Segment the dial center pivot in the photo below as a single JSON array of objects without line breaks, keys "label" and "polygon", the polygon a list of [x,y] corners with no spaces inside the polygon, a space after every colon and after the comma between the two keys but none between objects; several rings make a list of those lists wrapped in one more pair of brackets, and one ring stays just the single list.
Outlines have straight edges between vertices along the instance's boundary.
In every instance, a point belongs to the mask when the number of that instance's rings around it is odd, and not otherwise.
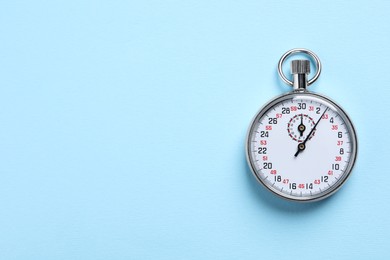
[{"label": "dial center pivot", "polygon": [[[299,142],[303,142],[315,124],[315,123],[312,117],[307,114],[302,114],[302,113],[294,116],[290,119],[287,125],[287,131],[290,137],[295,141]],[[314,136],[314,130],[313,133],[308,137],[311,138]]]}]

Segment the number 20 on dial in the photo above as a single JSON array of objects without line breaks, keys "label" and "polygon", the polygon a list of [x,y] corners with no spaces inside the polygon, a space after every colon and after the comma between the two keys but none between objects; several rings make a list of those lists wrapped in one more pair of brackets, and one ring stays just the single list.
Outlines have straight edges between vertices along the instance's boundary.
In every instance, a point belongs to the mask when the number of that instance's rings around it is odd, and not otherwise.
[{"label": "number 20 on dial", "polygon": [[[291,92],[276,98],[264,106],[255,116],[249,128],[246,143],[246,150],[248,163],[256,179],[270,191],[279,196],[289,200],[305,202],[320,200],[334,194],[345,182],[350,175],[356,159],[357,151],[357,139],[353,125],[346,113],[335,103],[324,96],[307,91],[306,87],[314,82],[321,73],[321,64],[317,56],[311,51],[304,49],[293,49],[283,55],[279,62],[279,74],[285,82],[293,86],[294,90]],[[310,62],[306,60],[292,60],[291,69],[293,76],[293,81],[288,80],[283,74],[282,69],[283,62],[289,56],[299,52],[311,55],[316,62],[317,73],[312,80],[306,80],[310,70]]]}]

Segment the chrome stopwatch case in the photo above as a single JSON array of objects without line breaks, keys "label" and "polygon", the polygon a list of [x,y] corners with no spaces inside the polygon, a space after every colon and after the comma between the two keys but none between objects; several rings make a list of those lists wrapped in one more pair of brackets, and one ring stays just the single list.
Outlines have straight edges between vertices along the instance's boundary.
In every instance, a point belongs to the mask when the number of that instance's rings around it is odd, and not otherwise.
[{"label": "chrome stopwatch case", "polygon": [[[321,72],[321,64],[319,58],[311,51],[304,49],[293,49],[284,54],[279,62],[279,73],[283,81],[293,86],[293,91],[274,99],[264,106],[255,116],[249,128],[246,141],[247,160],[253,174],[258,181],[271,192],[283,198],[294,201],[307,202],[323,199],[333,194],[343,185],[350,175],[357,156],[357,139],[353,124],[343,109],[329,98],[308,91],[306,87],[314,82],[319,76]],[[307,77],[310,72],[310,60],[292,60],[291,69],[293,76],[293,81],[287,80],[282,71],[282,65],[286,58],[294,53],[304,53],[313,57],[316,62],[317,71],[313,79],[307,81]]]}]

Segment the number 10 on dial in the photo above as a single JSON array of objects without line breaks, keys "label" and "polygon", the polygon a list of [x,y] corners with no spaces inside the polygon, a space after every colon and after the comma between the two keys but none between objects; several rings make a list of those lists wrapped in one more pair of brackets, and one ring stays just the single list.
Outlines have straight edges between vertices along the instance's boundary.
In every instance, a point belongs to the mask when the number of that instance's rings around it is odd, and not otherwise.
[{"label": "number 10 on dial", "polygon": [[[357,139],[353,125],[346,113],[335,103],[324,96],[307,91],[306,87],[314,82],[321,73],[321,64],[317,56],[311,51],[304,49],[293,49],[283,55],[279,62],[279,73],[284,81],[293,86],[294,91],[274,99],[263,107],[254,118],[248,131],[246,148],[248,164],[257,180],[272,192],[286,199],[296,201],[316,201],[327,197],[333,194],[343,185],[350,174],[356,160],[357,148]],[[282,72],[282,66],[285,59],[290,55],[298,52],[302,52],[312,56],[316,62],[317,72],[313,79],[308,81],[307,76],[310,71],[310,62],[306,60],[293,60],[291,66],[294,81],[289,81]]]}]

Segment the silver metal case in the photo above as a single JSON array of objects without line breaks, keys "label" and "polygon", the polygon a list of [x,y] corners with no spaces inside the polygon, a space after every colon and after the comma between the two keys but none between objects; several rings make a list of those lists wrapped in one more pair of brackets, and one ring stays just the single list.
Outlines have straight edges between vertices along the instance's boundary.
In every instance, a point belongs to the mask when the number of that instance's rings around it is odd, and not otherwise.
[{"label": "silver metal case", "polygon": [[[253,175],[258,181],[261,184],[270,191],[280,197],[291,201],[304,202],[310,202],[324,199],[335,193],[345,182],[351,174],[353,167],[354,167],[357,155],[357,139],[355,129],[350,119],[344,110],[332,100],[322,95],[310,92],[306,90],[300,90],[287,93],[275,98],[262,107],[252,120],[246,136],[246,157],[251,169]],[[307,99],[318,100],[339,113],[345,123],[347,128],[350,133],[351,140],[351,159],[341,178],[330,188],[316,195],[308,197],[299,197],[286,194],[264,182],[256,173],[252,156],[250,149],[250,143],[255,123],[267,113],[267,111],[277,104],[285,100],[294,99],[300,99],[305,98]]]}]

